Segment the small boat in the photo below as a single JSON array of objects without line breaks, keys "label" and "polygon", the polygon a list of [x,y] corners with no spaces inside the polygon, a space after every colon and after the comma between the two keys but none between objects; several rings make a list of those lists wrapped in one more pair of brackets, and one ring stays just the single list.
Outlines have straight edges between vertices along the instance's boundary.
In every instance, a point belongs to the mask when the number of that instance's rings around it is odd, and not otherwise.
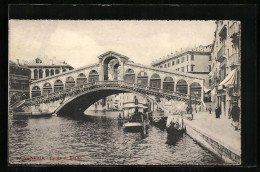
[{"label": "small boat", "polygon": [[167,117],[161,117],[158,119],[154,119],[153,121],[153,125],[158,128],[162,130],[163,130],[167,127],[166,126]]},{"label": "small boat", "polygon": [[169,117],[168,115],[166,126],[167,133],[172,136],[177,137],[178,137],[184,133],[185,133],[185,129],[183,124],[183,120],[181,116],[182,115],[170,115]]},{"label": "small boat", "polygon": [[127,114],[127,120],[128,121],[124,122],[123,126],[125,130],[134,131],[135,130],[141,131],[139,130],[145,131],[148,127],[149,129],[150,122],[148,113],[145,114],[143,110],[143,109],[147,108],[145,106],[138,104],[134,105],[128,105],[123,108],[124,112],[124,114]]}]

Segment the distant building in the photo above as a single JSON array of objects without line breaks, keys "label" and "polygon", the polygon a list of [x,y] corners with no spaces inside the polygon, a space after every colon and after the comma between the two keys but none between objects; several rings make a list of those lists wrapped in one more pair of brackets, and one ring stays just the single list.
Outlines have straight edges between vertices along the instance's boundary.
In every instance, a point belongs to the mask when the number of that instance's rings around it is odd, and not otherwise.
[{"label": "distant building", "polygon": [[[211,56],[212,44],[205,46],[200,45],[198,47],[182,50],[178,52],[172,53],[166,57],[162,59],[152,62],[152,67],[162,68],[166,70],[190,73],[200,77],[204,79],[204,86],[202,86],[205,92],[204,97],[204,101],[206,102],[210,100],[207,93],[209,92],[211,85],[211,81],[208,76],[208,75],[211,71],[211,66],[212,60]],[[201,90],[198,85],[198,87],[197,92]]]},{"label": "distant building", "polygon": [[28,67],[31,71],[31,80],[35,80],[58,74],[64,72],[68,71],[73,69],[73,67],[68,64],[64,61],[63,62],[61,61],[56,60],[56,58],[51,58],[53,59],[45,58],[47,57],[41,58],[37,57],[36,59],[28,61],[24,61],[23,63],[18,61],[18,63],[20,63]]},{"label": "distant building", "polygon": [[240,34],[241,26],[239,21],[218,20],[216,23],[215,37],[212,50],[212,62],[211,66],[212,70],[209,75],[212,82],[212,101],[216,103],[214,104],[221,107],[221,114],[227,117],[230,115],[230,111],[232,107],[232,102],[238,102],[238,106],[241,107],[241,89],[240,85],[241,83],[240,78],[241,68],[240,70],[241,58],[241,41]]},{"label": "distant building", "polygon": [[11,61],[9,61],[9,101],[10,105],[12,105],[21,100],[29,98],[29,83],[30,73],[30,69],[22,65],[17,64]]},{"label": "distant building", "polygon": [[134,103],[135,101],[135,99],[137,99],[139,103],[143,104],[147,104],[147,99],[138,95],[136,95],[132,93],[119,93],[121,94],[117,94],[109,96],[104,99],[100,100],[96,102],[90,107],[89,106],[88,110],[123,110],[124,105],[128,103]]}]

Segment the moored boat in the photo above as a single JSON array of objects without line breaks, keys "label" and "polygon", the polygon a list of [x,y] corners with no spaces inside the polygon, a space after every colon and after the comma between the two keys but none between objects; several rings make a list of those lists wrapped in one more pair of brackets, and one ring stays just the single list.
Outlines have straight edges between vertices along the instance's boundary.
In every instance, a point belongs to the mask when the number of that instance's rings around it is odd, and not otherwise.
[{"label": "moored boat", "polygon": [[123,123],[123,125],[124,129],[130,131],[143,130],[143,131],[147,129],[149,127],[150,123],[149,117],[148,113],[144,113],[144,109],[148,108],[144,106],[139,104],[134,105],[129,104],[126,106],[124,106],[123,111],[124,109],[123,114],[127,114],[126,118],[123,118],[127,120],[127,121]]},{"label": "moored boat", "polygon": [[170,115],[169,117],[168,115],[166,126],[167,133],[172,136],[177,137],[178,137],[184,133],[185,133],[185,128],[183,124],[183,120],[181,116],[182,115]]}]

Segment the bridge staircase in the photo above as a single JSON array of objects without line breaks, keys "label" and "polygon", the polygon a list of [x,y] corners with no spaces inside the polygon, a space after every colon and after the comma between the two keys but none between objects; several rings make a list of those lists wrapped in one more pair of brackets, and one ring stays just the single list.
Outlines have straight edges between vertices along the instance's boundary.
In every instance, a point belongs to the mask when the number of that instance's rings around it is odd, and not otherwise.
[{"label": "bridge staircase", "polygon": [[25,100],[23,100],[21,101],[15,102],[14,104],[10,105],[10,106],[9,110],[12,111],[17,109],[22,106],[25,102]]}]

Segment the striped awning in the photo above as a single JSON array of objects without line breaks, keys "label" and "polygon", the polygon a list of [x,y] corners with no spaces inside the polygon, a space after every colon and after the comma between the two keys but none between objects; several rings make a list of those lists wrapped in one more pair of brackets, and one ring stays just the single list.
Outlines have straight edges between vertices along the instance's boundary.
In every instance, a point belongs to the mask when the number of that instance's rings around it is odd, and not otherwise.
[{"label": "striped awning", "polygon": [[224,80],[219,84],[218,89],[220,90],[224,88],[225,87],[233,87],[237,80],[237,69],[233,69],[235,70],[232,70]]}]

